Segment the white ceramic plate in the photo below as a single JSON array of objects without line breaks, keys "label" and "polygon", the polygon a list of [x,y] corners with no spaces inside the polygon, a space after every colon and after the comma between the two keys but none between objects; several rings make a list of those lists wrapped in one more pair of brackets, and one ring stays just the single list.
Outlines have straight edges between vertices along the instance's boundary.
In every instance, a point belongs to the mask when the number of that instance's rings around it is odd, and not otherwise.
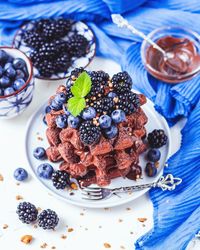
[{"label": "white ceramic plate", "polygon": [[[56,80],[65,78],[69,76],[71,71],[76,68],[82,67],[84,68],[88,65],[89,65],[93,58],[94,58],[96,50],[96,45],[94,35],[91,29],[84,23],[80,21],[76,22],[72,25],[72,32],[67,33],[67,35],[63,38],[61,39],[67,41],[69,36],[73,34],[74,34],[74,32],[83,36],[89,41],[88,50],[87,54],[84,56],[79,58],[73,57],[71,61],[71,67],[70,67],[64,72],[59,73],[55,74],[48,78],[49,77],[43,77],[39,75],[39,71],[34,66],[34,73],[35,77],[39,79],[50,80]],[[23,37],[25,32],[32,29],[35,21],[31,21],[22,26],[17,32],[13,40],[13,47],[17,48],[23,52],[29,57],[31,52],[34,50],[32,49],[26,45],[23,41]]]},{"label": "white ceramic plate", "polygon": [[[46,148],[49,146],[46,138],[45,131],[47,127],[43,122],[44,112],[46,105],[44,105],[38,110],[33,115],[28,124],[27,131],[26,130],[25,148],[28,161],[33,174],[40,183],[42,184],[41,187],[45,188],[55,196],[64,200],[68,203],[83,207],[90,207],[94,208],[111,207],[116,206],[127,203],[139,197],[148,191],[148,189],[143,190],[134,192],[131,194],[120,194],[120,197],[114,196],[110,198],[99,201],[87,201],[82,199],[81,195],[79,190],[73,190],[74,195],[70,195],[70,191],[56,190],[53,186],[51,180],[45,180],[38,177],[36,173],[37,168],[40,164],[44,162],[48,162],[49,160],[41,161],[38,160],[33,157],[33,151],[36,147],[40,146]],[[127,186],[150,183],[158,180],[162,174],[164,165],[169,156],[170,152],[170,146],[171,142],[170,135],[170,131],[168,126],[164,118],[160,114],[156,112],[151,101],[148,99],[146,104],[142,106],[144,111],[148,117],[148,122],[146,125],[147,133],[152,131],[154,129],[163,129],[168,137],[168,144],[164,146],[160,149],[161,153],[160,166],[157,175],[154,177],[147,177],[144,172],[144,168],[146,164],[145,156],[147,153],[143,153],[140,157],[140,165],[143,170],[142,178],[136,182],[128,179],[124,179],[121,177],[112,180],[111,184],[108,187],[112,188],[115,187]],[[49,162],[54,168],[54,169],[58,169],[60,163],[53,163]],[[43,140],[38,140],[38,137],[42,137]]]}]

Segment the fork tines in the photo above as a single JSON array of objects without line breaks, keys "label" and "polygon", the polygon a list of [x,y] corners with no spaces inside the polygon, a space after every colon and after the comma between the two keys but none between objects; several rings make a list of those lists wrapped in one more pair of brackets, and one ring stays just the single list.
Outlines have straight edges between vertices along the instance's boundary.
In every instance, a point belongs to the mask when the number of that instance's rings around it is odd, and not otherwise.
[{"label": "fork tines", "polygon": [[103,199],[103,196],[101,188],[93,187],[89,187],[91,188],[84,188],[81,190],[82,198],[88,200],[98,200]]}]

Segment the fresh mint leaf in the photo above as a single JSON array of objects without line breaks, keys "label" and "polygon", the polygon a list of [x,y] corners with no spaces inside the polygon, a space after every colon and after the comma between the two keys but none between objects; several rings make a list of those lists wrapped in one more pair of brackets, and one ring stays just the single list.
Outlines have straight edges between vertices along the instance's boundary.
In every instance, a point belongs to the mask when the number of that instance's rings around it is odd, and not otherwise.
[{"label": "fresh mint leaf", "polygon": [[77,78],[75,82],[71,88],[71,90],[72,94],[76,97],[82,98],[84,97],[90,92],[92,83],[91,80],[90,76],[85,72],[82,72],[78,78]]},{"label": "fresh mint leaf", "polygon": [[74,117],[78,116],[85,107],[86,105],[85,99],[84,98],[76,97],[71,97],[68,101],[67,108],[68,106],[68,110]]}]

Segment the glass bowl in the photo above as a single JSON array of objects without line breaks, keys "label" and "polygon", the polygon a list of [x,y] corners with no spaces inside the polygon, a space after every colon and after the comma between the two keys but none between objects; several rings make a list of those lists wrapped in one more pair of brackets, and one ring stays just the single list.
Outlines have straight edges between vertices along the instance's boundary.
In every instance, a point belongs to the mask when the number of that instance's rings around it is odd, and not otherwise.
[{"label": "glass bowl", "polygon": [[[194,69],[190,72],[188,72],[180,74],[167,74],[159,71],[150,65],[147,61],[146,56],[148,48],[151,46],[149,43],[144,40],[141,47],[141,55],[142,61],[145,67],[150,74],[156,78],[161,80],[165,82],[174,84],[185,81],[192,78],[197,75],[200,71],[200,64],[196,65]],[[200,38],[199,34],[191,30],[179,27],[161,27],[161,28],[154,30],[150,33],[148,35],[149,38],[155,42],[159,39],[166,36],[172,36],[176,38],[186,38],[190,40],[194,45],[198,54],[200,55]]]}]

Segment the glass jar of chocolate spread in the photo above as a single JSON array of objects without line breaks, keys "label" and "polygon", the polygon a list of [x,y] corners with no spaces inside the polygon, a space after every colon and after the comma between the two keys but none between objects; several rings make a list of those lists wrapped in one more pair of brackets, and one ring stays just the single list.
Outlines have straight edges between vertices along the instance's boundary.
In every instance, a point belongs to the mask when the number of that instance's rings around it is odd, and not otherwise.
[{"label": "glass jar of chocolate spread", "polygon": [[168,54],[166,55],[172,55],[166,59],[163,53],[162,53],[146,41],[144,40],[142,44],[141,51],[141,55],[143,63],[148,72],[156,78],[169,83],[177,83],[185,81],[192,78],[197,75],[200,71],[200,37],[197,33],[183,28],[175,27],[165,27],[153,31],[147,36],[152,40]]}]

